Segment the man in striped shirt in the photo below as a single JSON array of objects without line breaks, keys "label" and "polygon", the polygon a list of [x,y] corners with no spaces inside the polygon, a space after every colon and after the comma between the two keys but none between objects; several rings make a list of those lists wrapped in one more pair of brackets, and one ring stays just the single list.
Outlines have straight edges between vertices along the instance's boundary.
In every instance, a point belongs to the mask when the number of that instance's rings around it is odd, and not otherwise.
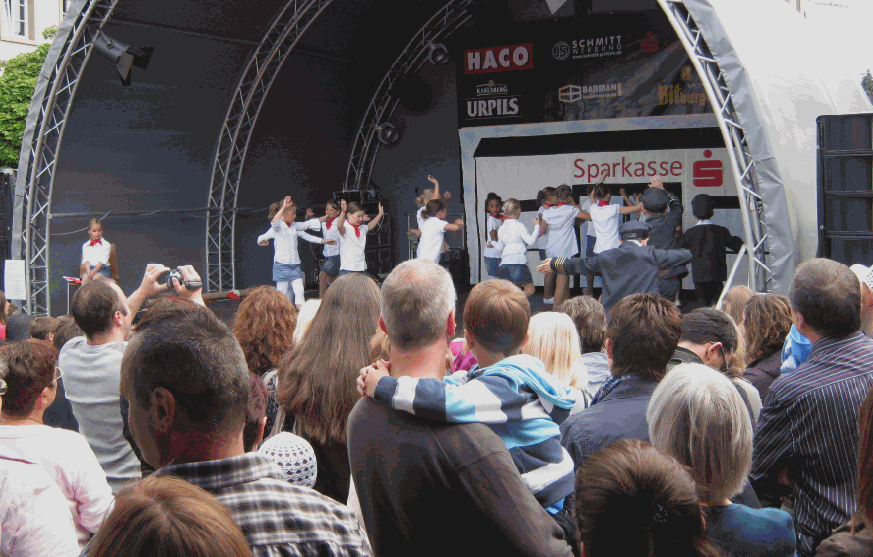
[{"label": "man in striped shirt", "polygon": [[809,357],[794,373],[777,378],[766,396],[755,436],[755,450],[752,477],[760,493],[767,490],[785,469],[792,485],[798,552],[801,556],[814,555],[815,547],[835,528],[849,519],[856,510],[857,445],[858,439],[857,415],[860,405],[873,384],[873,341],[860,332],[860,291],[858,279],[847,266],[826,259],[813,259],[798,267],[790,292],[795,327],[814,345]]}]

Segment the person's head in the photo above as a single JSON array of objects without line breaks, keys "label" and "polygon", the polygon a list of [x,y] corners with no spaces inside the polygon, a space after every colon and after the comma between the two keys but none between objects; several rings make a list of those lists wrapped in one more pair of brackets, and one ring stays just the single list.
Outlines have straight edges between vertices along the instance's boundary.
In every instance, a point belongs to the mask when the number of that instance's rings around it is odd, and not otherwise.
[{"label": "person's head", "polygon": [[30,335],[33,338],[52,342],[54,332],[60,324],[60,321],[56,318],[48,316],[40,316],[35,318],[28,326]]},{"label": "person's head", "polygon": [[715,370],[700,364],[687,363],[676,366],[663,379],[653,393],[647,408],[646,416],[650,440],[655,447],[688,467],[698,486],[698,492],[702,501],[709,504],[722,504],[742,490],[752,464],[752,447],[753,429],[748,411],[742,398],[731,380]]},{"label": "person's head", "polygon": [[89,220],[88,226],[88,230],[91,241],[92,240],[102,239],[103,230],[102,223],[99,219],[93,218]]},{"label": "person's head", "polygon": [[867,395],[859,408],[858,417],[859,438],[857,451],[858,455],[858,487],[857,491],[858,509],[852,521],[857,528],[859,522],[863,522],[867,529],[873,528],[873,389]]},{"label": "person's head", "polygon": [[722,302],[722,311],[732,318],[739,327],[743,323],[745,306],[749,300],[754,294],[752,290],[745,286],[740,285],[733,287],[726,292]]},{"label": "person's head", "polygon": [[270,205],[268,209],[268,213],[267,220],[272,221],[282,208],[282,203],[280,200],[279,202],[275,202]]},{"label": "person's head", "polygon": [[446,217],[446,212],[445,203],[440,199],[434,199],[429,201],[428,201],[423,212],[423,215],[425,219],[433,217],[442,218]]},{"label": "person's head", "polygon": [[311,299],[305,301],[297,313],[297,322],[294,330],[292,346],[298,345],[301,341],[317,311],[321,303],[321,299]]},{"label": "person's head", "polygon": [[249,372],[249,396],[247,404],[245,425],[243,429],[243,441],[246,451],[255,451],[262,440],[264,435],[264,428],[266,421],[266,413],[269,394],[261,376],[255,373]]},{"label": "person's head", "polygon": [[59,318],[60,323],[54,332],[52,342],[55,348],[59,353],[61,349],[70,339],[84,335],[84,333],[76,323],[72,316],[66,315]]},{"label": "person's head", "polygon": [[572,188],[566,184],[562,184],[556,188],[556,193],[555,193],[557,201],[567,203],[572,202]]},{"label": "person's head", "polygon": [[435,189],[433,188],[426,188],[422,190],[420,195],[416,197],[416,204],[420,207],[424,207],[427,203],[430,200],[434,197]]},{"label": "person's head", "polygon": [[860,285],[858,279],[848,266],[826,259],[810,259],[797,268],[789,293],[789,297],[793,310],[794,323],[801,335],[809,331],[820,337],[844,337],[860,330]]},{"label": "person's head", "polygon": [[546,372],[555,377],[565,385],[578,389],[587,389],[588,381],[588,373],[582,361],[579,336],[572,319],[564,313],[550,312],[542,312],[531,317],[528,329],[528,339],[524,346],[522,351],[541,360],[544,364]]},{"label": "person's head", "polygon": [[283,355],[293,347],[293,336],[297,321],[297,313],[293,304],[281,293],[269,286],[262,286],[253,290],[240,304],[233,326],[234,333],[245,355],[250,371],[262,375],[268,371],[275,368]]},{"label": "person's head", "polygon": [[611,361],[612,376],[632,375],[657,381],[662,378],[679,340],[681,329],[681,318],[678,308],[666,299],[656,294],[633,294],[624,298],[611,309],[607,316],[605,350]]},{"label": "person's head", "polygon": [[196,461],[207,447],[218,443],[227,448],[242,447],[242,434],[249,395],[249,373],[243,352],[230,330],[207,308],[193,304],[191,308],[177,308],[154,314],[139,323],[123,355],[121,366],[121,393],[130,403],[129,418],[130,430],[146,461],[155,468],[177,461]]},{"label": "person's head", "polygon": [[704,220],[711,219],[714,215],[714,211],[712,205],[711,197],[706,194],[699,194],[693,198],[691,203],[692,207],[692,213],[696,219]]},{"label": "person's head", "polygon": [[595,185],[592,193],[592,197],[597,201],[605,201],[608,203],[611,199],[611,194],[609,186],[604,183],[600,183]]},{"label": "person's head", "polygon": [[12,418],[26,418],[36,410],[39,415],[54,401],[57,388],[57,353],[52,344],[44,340],[30,338],[12,344],[0,355],[6,367],[6,372],[3,378],[7,385],[7,392],[4,397],[3,414]]},{"label": "person's head", "polygon": [[333,200],[329,200],[325,205],[325,213],[326,217],[330,219],[338,216],[340,212],[340,207],[337,201]]},{"label": "person's head", "polygon": [[492,192],[489,192],[486,198],[485,205],[485,210],[490,214],[495,217],[499,215],[502,209],[502,197]]},{"label": "person's head", "polygon": [[380,326],[388,335],[393,349],[406,352],[420,349],[431,346],[438,342],[447,344],[455,329],[455,288],[451,277],[446,269],[428,260],[416,259],[401,263],[387,276],[382,285]]},{"label": "person's head", "polygon": [[370,364],[370,339],[378,328],[380,292],[378,285],[368,276],[357,273],[341,276],[329,286],[304,338],[279,363],[279,388],[276,397],[289,413],[293,414],[305,433],[319,442],[345,441],[347,418],[358,398],[355,385],[360,369]]},{"label": "person's head", "polygon": [[646,245],[651,227],[647,222],[637,220],[623,223],[619,226],[619,235],[621,241],[635,240],[638,241],[644,245]]},{"label": "person's head", "polygon": [[645,442],[635,439],[621,439],[592,456],[576,471],[575,514],[582,546],[582,555],[586,557],[602,557],[614,555],[648,557],[717,557],[719,553],[709,541],[706,534],[705,519],[694,481],[683,465]]},{"label": "person's head", "polygon": [[581,341],[582,353],[601,352],[605,338],[606,322],[606,313],[601,303],[589,296],[578,296],[564,301],[558,308],[558,312],[569,315],[575,325]]},{"label": "person's head", "polygon": [[348,223],[354,226],[359,226],[363,221],[365,214],[365,212],[361,205],[356,202],[348,202],[347,205],[347,217]]},{"label": "person's head", "polygon": [[115,498],[114,505],[91,544],[91,557],[134,557],[144,555],[156,557],[185,557],[195,555],[215,557],[251,557],[252,553],[244,535],[225,507],[206,491],[186,481],[170,476],[158,476],[152,475],[119,491]]},{"label": "person's head", "polygon": [[740,338],[738,331],[732,319],[721,311],[711,308],[698,308],[682,317],[681,325],[682,329],[679,346],[692,351],[702,360],[703,364],[724,372],[728,371],[733,357],[738,351]]},{"label": "person's head", "polygon": [[745,312],[743,320],[745,335],[747,356],[750,361],[770,355],[781,350],[792,325],[792,320],[790,303],[787,298],[775,294],[753,295],[745,305]]},{"label": "person's head", "polygon": [[644,212],[649,215],[657,215],[664,214],[667,210],[669,203],[669,196],[663,189],[650,187],[643,191],[640,200],[642,202]]},{"label": "person's head", "polygon": [[83,285],[76,291],[71,303],[71,313],[77,324],[87,337],[91,339],[98,334],[108,332],[113,329],[125,330],[129,325],[131,317],[127,300],[120,288],[113,281],[105,280],[94,280]]},{"label": "person's head", "polygon": [[511,218],[516,219],[520,217],[521,211],[521,206],[517,199],[512,198],[508,198],[503,204],[503,210],[504,214],[507,218]]},{"label": "person's head", "polygon": [[293,201],[287,205],[283,213],[282,218],[286,224],[292,224],[296,219],[298,206]]},{"label": "person's head", "polygon": [[470,349],[478,360],[484,360],[476,351],[483,351],[494,354],[501,354],[505,357],[517,353],[524,343],[527,336],[531,313],[529,301],[522,291],[515,285],[508,281],[500,279],[493,279],[478,283],[471,291],[466,301],[463,314],[465,338]]}]

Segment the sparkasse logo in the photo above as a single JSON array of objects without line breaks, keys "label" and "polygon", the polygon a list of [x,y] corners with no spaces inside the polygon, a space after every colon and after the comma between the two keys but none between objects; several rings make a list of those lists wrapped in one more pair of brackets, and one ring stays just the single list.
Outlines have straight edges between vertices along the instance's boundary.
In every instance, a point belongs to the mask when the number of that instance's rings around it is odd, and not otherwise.
[{"label": "sparkasse logo", "polygon": [[[724,170],[722,160],[698,160],[693,163],[692,170],[692,182],[695,187],[721,187],[724,183]],[[704,159],[710,159],[714,153],[708,149],[703,152]]]}]

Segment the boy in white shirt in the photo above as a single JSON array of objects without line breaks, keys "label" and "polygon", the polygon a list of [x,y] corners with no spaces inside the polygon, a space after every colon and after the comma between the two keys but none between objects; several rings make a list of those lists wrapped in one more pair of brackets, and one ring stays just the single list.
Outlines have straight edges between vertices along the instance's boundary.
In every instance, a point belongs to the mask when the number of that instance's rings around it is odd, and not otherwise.
[{"label": "boy in white shirt", "polygon": [[520,203],[514,197],[505,201],[503,205],[505,221],[498,231],[498,240],[496,244],[488,242],[502,251],[501,262],[498,268],[498,278],[506,279],[520,287],[526,296],[530,297],[534,292],[533,280],[527,261],[527,250],[529,246],[535,243],[540,234],[541,228],[546,225],[539,216],[535,220],[535,226],[529,234],[524,225],[517,220],[521,213]]}]

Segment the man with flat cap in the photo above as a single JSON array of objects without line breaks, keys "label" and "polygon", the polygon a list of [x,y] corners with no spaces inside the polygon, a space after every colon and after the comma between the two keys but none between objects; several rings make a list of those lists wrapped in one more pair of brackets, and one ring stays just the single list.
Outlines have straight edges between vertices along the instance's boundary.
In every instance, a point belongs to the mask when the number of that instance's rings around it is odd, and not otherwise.
[{"label": "man with flat cap", "polygon": [[[682,204],[678,197],[664,190],[661,178],[656,176],[652,178],[650,186],[642,194],[643,213],[646,217],[645,222],[650,225],[648,245],[658,249],[670,250],[679,248],[682,239],[680,234],[683,212]],[[681,279],[689,274],[686,265],[680,265],[660,272],[659,293],[669,300],[675,302],[681,286]]]},{"label": "man with flat cap", "polygon": [[537,267],[537,271],[543,273],[555,272],[565,274],[580,274],[585,273],[600,274],[603,282],[603,291],[601,302],[607,312],[624,297],[636,293],[658,293],[660,271],[689,263],[692,254],[686,249],[667,250],[659,249],[648,245],[650,225],[639,221],[630,221],[620,225],[619,233],[621,241],[619,247],[602,252],[592,257],[584,258],[554,258],[545,260]]}]

